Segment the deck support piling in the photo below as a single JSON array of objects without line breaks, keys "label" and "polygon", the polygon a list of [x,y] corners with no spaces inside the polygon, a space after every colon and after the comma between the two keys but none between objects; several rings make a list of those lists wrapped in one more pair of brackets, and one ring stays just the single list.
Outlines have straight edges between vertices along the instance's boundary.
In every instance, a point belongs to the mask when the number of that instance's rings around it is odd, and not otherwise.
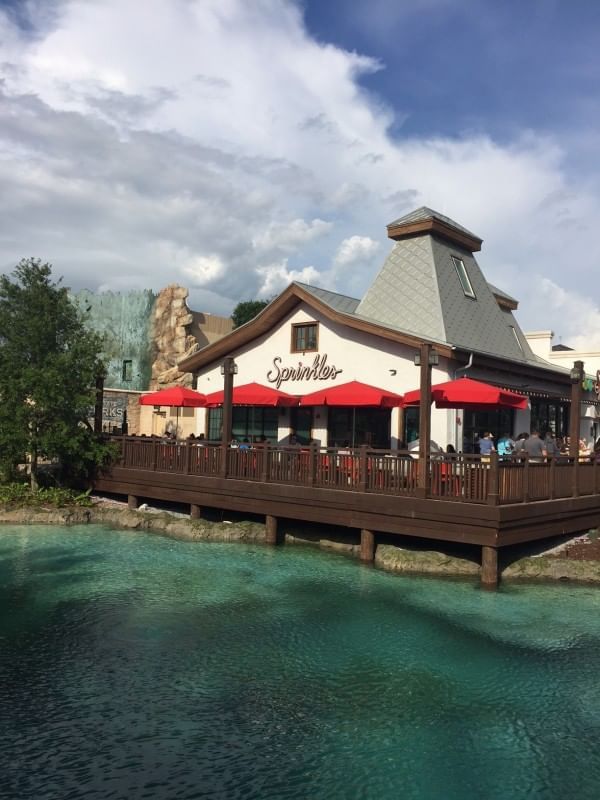
[{"label": "deck support piling", "polygon": [[496,547],[486,546],[482,546],[481,575],[480,579],[482,588],[491,589],[496,589],[498,585],[498,551]]},{"label": "deck support piling", "polygon": [[128,495],[127,504],[128,502],[128,509],[131,510],[136,510],[138,507],[138,497],[134,495]]},{"label": "deck support piling", "polygon": [[201,517],[201,508],[199,505],[195,504],[190,504],[190,518],[193,519],[200,519]]},{"label": "deck support piling", "polygon": [[374,561],[375,553],[375,537],[373,531],[366,529],[361,529],[360,560],[366,563],[371,563]]},{"label": "deck support piling", "polygon": [[266,515],[265,523],[266,527],[266,544],[271,545],[276,545],[278,542],[278,517],[270,515]]}]

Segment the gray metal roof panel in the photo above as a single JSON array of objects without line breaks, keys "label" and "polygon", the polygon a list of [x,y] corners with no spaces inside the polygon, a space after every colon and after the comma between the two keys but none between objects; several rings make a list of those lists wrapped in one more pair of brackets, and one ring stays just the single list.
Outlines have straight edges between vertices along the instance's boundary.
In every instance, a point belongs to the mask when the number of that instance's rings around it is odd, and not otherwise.
[{"label": "gray metal roof panel", "polygon": [[376,320],[381,324],[404,331],[416,333],[423,338],[444,341],[445,337],[436,276],[433,262],[431,236],[421,236],[400,241],[395,244],[379,273],[356,309],[357,315]]},{"label": "gray metal roof panel", "polygon": [[294,283],[310,293],[335,310],[343,313],[354,314],[360,302],[359,299],[354,298],[324,289],[295,281]]},{"label": "gray metal roof panel", "polygon": [[493,294],[503,297],[510,301],[514,303],[518,303],[518,300],[512,296],[495,286],[488,282],[488,285],[492,291]]},{"label": "gray metal roof panel", "polygon": [[[499,306],[474,256],[463,251],[459,254],[452,245],[432,237],[432,246],[440,293],[440,300],[447,341],[463,348],[482,351],[521,361],[532,359],[533,354],[513,315]],[[466,296],[461,285],[452,256],[461,258],[476,296],[475,300]]]},{"label": "gray metal roof panel", "polygon": [[457,230],[477,239],[481,238],[461,225],[460,225],[450,218],[426,206],[423,206],[389,223],[388,227],[423,221],[430,219],[435,219],[443,223],[452,227]]}]

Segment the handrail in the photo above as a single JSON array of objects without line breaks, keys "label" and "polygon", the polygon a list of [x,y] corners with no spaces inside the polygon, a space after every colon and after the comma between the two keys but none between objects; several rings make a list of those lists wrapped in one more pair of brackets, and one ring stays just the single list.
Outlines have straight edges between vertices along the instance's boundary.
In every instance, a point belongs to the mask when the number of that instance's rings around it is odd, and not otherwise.
[{"label": "handrail", "polygon": [[[186,475],[256,481],[389,495],[413,497],[418,495],[418,456],[413,452],[368,447],[352,448],[289,445],[274,446],[267,443],[223,449],[221,443],[201,440],[172,440],[158,437],[114,436],[110,439],[119,445],[119,466],[138,470],[175,473]],[[489,458],[468,454],[432,454],[429,460],[430,480],[429,498],[464,503],[499,505],[600,494],[600,466],[594,457],[561,456],[536,460],[520,454],[501,458],[495,453]]]}]

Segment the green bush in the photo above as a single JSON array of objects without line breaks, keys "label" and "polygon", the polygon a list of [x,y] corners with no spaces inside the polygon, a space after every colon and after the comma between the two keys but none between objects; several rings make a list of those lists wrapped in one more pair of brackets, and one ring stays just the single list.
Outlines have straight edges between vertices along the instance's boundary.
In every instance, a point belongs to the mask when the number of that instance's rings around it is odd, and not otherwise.
[{"label": "green bush", "polygon": [[91,506],[92,502],[89,496],[89,490],[83,493],[67,489],[54,487],[41,489],[36,492],[32,492],[29,485],[21,483],[0,484],[0,506],[7,508],[36,507],[51,507],[56,508],[68,506]]}]

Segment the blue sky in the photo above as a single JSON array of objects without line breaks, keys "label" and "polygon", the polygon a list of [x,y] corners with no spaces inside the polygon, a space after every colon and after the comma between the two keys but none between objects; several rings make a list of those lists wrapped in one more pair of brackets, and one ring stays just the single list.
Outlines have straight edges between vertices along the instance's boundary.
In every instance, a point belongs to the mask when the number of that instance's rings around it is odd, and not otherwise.
[{"label": "blue sky", "polygon": [[356,0],[144,0],[142,15],[139,0],[0,0],[0,270],[10,271],[22,256],[34,255],[51,262],[68,285],[103,291],[161,287],[176,282],[189,287],[192,308],[227,314],[239,300],[272,296],[296,279],[355,296],[363,295],[391,247],[385,224],[423,204],[443,212],[485,240],[478,261],[490,281],[520,299],[519,320],[525,329],[553,329],[563,342],[600,348],[599,241],[596,232],[600,211],[600,56],[600,3],[544,1]]},{"label": "blue sky", "polygon": [[307,28],[322,41],[379,57],[383,69],[361,79],[363,86],[380,94],[396,111],[402,120],[393,128],[396,135],[436,135],[461,136],[467,131],[481,131],[503,139],[524,128],[552,131],[572,128],[575,124],[594,125],[598,119],[600,24],[600,4],[591,0],[501,0],[430,0],[422,2],[327,0],[308,0],[304,4]]}]

